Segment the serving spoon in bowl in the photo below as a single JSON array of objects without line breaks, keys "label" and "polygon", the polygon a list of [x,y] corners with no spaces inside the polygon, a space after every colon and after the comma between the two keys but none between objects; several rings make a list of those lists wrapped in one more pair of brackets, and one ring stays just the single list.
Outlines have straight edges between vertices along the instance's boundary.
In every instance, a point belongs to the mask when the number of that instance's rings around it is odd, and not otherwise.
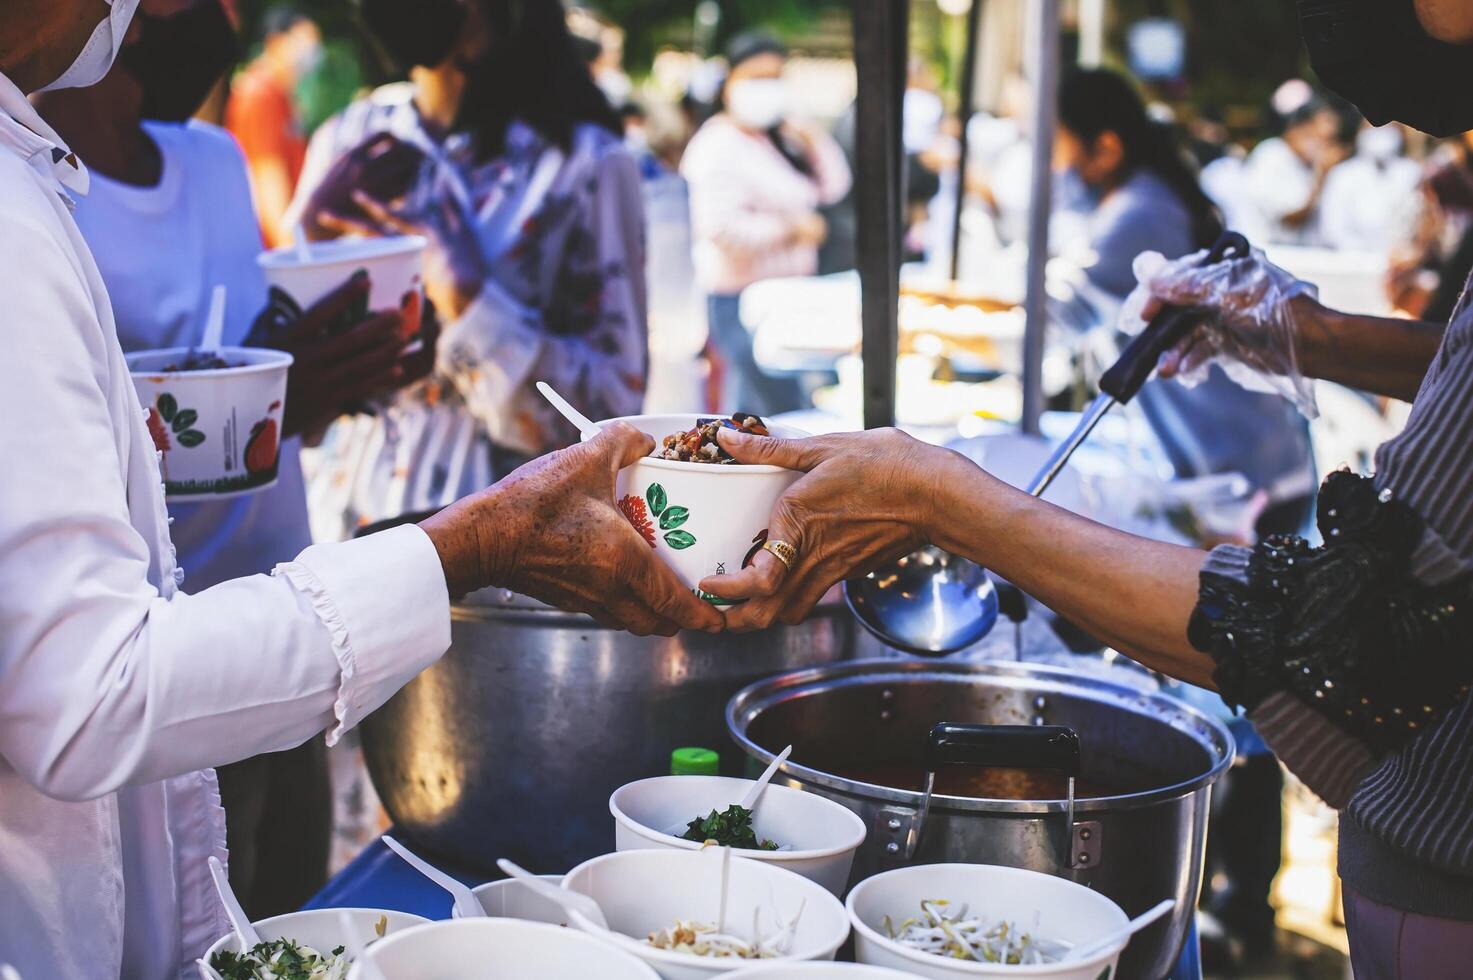
[{"label": "serving spoon in bowl", "polygon": [[391,850],[423,875],[450,893],[453,899],[454,908],[462,918],[484,917],[486,913],[471,888],[413,853],[388,834],[384,834],[381,839]]},{"label": "serving spoon in bowl", "polygon": [[503,858],[496,861],[499,869],[509,877],[520,880],[533,891],[569,912],[577,911],[604,930],[610,930],[607,920],[597,900],[590,896],[554,885],[507,859]]},{"label": "serving spoon in bowl", "polygon": [[1124,926],[1095,941],[1078,945],[1070,949],[1059,960],[1060,964],[1085,960],[1104,952],[1119,943],[1128,939],[1174,909],[1176,905],[1175,898],[1169,898],[1162,901],[1144,913],[1131,920]]},{"label": "serving spoon in bowl", "polygon": [[[775,775],[777,771],[792,753],[794,747],[790,744],[778,754],[749,789],[737,806],[750,812],[754,811],[762,794]],[[667,836],[682,837],[689,826],[688,822],[663,831]]]},{"label": "serving spoon in bowl", "polygon": [[220,900],[243,952],[247,952],[263,942],[234,894],[223,866],[217,857],[210,855],[207,863]]}]

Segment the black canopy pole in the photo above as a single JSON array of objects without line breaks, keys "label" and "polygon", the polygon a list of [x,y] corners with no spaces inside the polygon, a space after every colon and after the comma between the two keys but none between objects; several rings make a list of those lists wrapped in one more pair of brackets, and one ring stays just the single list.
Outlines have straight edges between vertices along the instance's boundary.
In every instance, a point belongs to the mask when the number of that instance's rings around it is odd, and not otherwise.
[{"label": "black canopy pole", "polygon": [[963,212],[967,191],[966,175],[969,156],[969,123],[974,111],[975,75],[983,0],[972,0],[967,16],[963,59],[960,79],[958,116],[961,123],[958,147],[957,180],[951,234],[950,278],[953,283],[958,279]]},{"label": "black canopy pole", "polygon": [[857,72],[855,205],[857,261],[861,287],[863,385],[863,418],[866,429],[894,425],[895,418],[896,361],[898,354],[898,303],[901,236],[901,170],[903,159],[901,115],[907,53],[908,0],[853,0],[854,58]]}]

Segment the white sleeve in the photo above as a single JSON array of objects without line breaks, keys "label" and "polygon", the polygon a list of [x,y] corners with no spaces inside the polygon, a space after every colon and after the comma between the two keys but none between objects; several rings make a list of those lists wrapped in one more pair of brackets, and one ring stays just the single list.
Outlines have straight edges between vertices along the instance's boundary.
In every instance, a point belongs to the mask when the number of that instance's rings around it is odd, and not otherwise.
[{"label": "white sleeve", "polygon": [[435,548],[419,528],[408,527],[356,542],[310,548],[276,573],[227,582],[194,596],[163,597],[149,582],[150,548],[130,520],[124,468],[137,443],[119,446],[111,407],[120,401],[114,385],[130,383],[108,367],[115,343],[104,334],[77,259],[60,237],[32,221],[8,219],[0,243],[0,276],[5,280],[6,302],[0,313],[0,347],[6,351],[7,381],[0,388],[4,477],[0,481],[0,755],[23,777],[49,795],[65,799],[91,799],[116,789],[295,745],[337,722],[338,730],[357,721],[448,648],[448,595]]}]

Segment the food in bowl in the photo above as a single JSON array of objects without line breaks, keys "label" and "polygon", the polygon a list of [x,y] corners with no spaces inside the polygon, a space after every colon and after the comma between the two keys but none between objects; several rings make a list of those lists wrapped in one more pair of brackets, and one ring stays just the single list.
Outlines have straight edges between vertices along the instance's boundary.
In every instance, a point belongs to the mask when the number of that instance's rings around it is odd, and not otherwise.
[{"label": "food in bowl", "polygon": [[711,958],[760,959],[780,958],[788,954],[791,940],[802,913],[801,904],[797,915],[789,922],[781,926],[773,936],[763,938],[757,932],[758,915],[754,913],[754,939],[750,941],[720,931],[715,924],[677,919],[673,926],[651,933],[646,940],[647,944],[658,949]]},{"label": "food in bowl", "polygon": [[[352,962],[341,945],[325,953],[292,939],[278,938],[259,943],[247,952],[241,953],[223,949],[211,957],[209,965],[225,980],[345,980]],[[387,930],[387,917],[381,915],[374,927],[375,938],[382,938]]]},{"label": "food in bowl", "polygon": [[721,845],[740,849],[776,851],[780,845],[770,840],[757,838],[752,825],[753,815],[751,810],[732,803],[723,813],[713,809],[708,816],[692,819],[681,838],[699,843]]},{"label": "food in bowl", "polygon": [[197,350],[190,350],[180,362],[169,364],[162,368],[163,373],[175,373],[225,369],[240,366],[232,363],[220,356],[218,352]]},{"label": "food in bowl", "polygon": [[718,433],[724,428],[761,436],[769,436],[770,432],[761,417],[737,411],[727,419],[699,418],[694,428],[667,435],[655,454],[655,458],[677,461],[725,465],[738,464],[736,460],[719,445]]},{"label": "food in bowl", "polygon": [[984,916],[968,916],[968,906],[964,904],[951,911],[947,898],[921,901],[919,915],[906,918],[896,926],[888,915],[882,923],[890,939],[911,949],[937,956],[995,964],[1018,965],[1043,965],[1057,962],[1067,950],[1066,944],[1038,938],[1007,920],[989,920]]}]

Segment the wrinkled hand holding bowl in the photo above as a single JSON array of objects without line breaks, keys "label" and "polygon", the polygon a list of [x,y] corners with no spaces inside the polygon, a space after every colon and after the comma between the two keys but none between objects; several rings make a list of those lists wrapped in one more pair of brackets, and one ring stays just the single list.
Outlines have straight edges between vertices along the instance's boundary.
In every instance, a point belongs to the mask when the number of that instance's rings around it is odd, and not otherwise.
[{"label": "wrinkled hand holding bowl", "polygon": [[[666,980],[703,980],[754,963],[750,960],[709,958],[655,948],[643,942],[650,933],[672,926],[678,920],[717,923],[721,897],[722,849],[710,848],[705,851],[645,850],[622,851],[597,857],[571,870],[565,878],[562,887],[594,897],[607,917],[613,932],[596,928],[585,916],[572,912],[573,925],[645,960]],[[773,864],[733,857],[730,862],[726,915],[727,930],[749,940],[755,911],[760,910],[759,928],[767,934],[802,911],[787,957],[766,961],[831,960],[850,931],[843,907],[836,898],[816,883]]]},{"label": "wrinkled hand holding bowl", "polygon": [[423,255],[427,242],[423,237],[410,235],[369,238],[345,238],[311,244],[306,251],[307,259],[297,247],[284,247],[260,253],[257,260],[271,290],[272,303],[288,299],[300,313],[340,286],[360,269],[367,271],[370,279],[368,309],[375,311],[403,308],[408,294],[421,292],[423,281]]},{"label": "wrinkled hand holding bowl", "polygon": [[216,500],[259,491],[276,484],[282,424],[291,354],[264,348],[223,347],[217,353],[230,367],[185,371],[165,370],[185,363],[192,352],[191,347],[137,351],[126,358],[154,446],[164,454],[161,461],[166,495],[173,501]]},{"label": "wrinkled hand holding bowl", "polygon": [[1006,920],[1041,938],[1075,945],[1092,942],[1127,924],[1127,916],[1114,901],[1088,888],[1065,879],[1027,870],[980,864],[939,864],[902,867],[861,881],[850,893],[846,905],[855,938],[855,957],[858,962],[881,966],[936,980],[974,980],[978,978],[1049,978],[1053,980],[1112,980],[1124,943],[1080,962],[1033,965],[1002,965],[955,959],[910,949],[888,938],[883,922],[887,914],[895,924],[919,912],[922,901],[946,899],[992,921]]},{"label": "wrinkled hand holding bowl", "polygon": [[[637,958],[571,928],[507,918],[473,918],[430,923],[384,940],[368,949],[368,956],[390,980],[504,980],[508,978],[597,978],[601,980],[657,980],[657,973]],[[349,980],[363,980],[363,969],[356,964],[349,974]]]},{"label": "wrinkled hand holding bowl", "polygon": [[[257,921],[252,924],[263,941],[291,939],[324,953],[346,944],[338,917],[341,911],[347,911],[358,933],[359,943],[367,942],[375,936],[375,925],[382,917],[387,920],[385,939],[430,921],[419,916],[392,910],[366,909],[352,909],[342,910],[333,908],[293,912]],[[220,951],[242,952],[235,933],[229,933],[212,944],[203,958],[207,963]]]},{"label": "wrinkled hand holding bowl", "polygon": [[[753,810],[753,828],[758,840],[769,839],[781,845],[779,851],[737,850],[735,855],[781,867],[814,881],[834,895],[842,898],[856,851],[867,836],[864,822],[846,807],[818,795],[780,785],[768,785]],[[742,798],[754,781],[730,777],[685,775],[653,777],[627,784],[613,793],[609,806],[616,823],[616,847],[620,852],[641,849],[701,850],[702,844],[663,832],[714,810],[722,811]]]},{"label": "wrinkled hand holding bowl", "polygon": [[[697,585],[705,576],[736,573],[753,559],[765,541],[772,504],[803,474],[771,465],[725,465],[683,462],[649,457],[624,468],[618,476],[617,496],[620,509],[662,559],[672,566],[683,583],[715,605],[729,604],[726,600],[699,592]],[[632,416],[602,421],[600,425],[624,420],[652,437],[659,446],[666,436],[693,428],[699,419],[712,416],[692,414]],[[768,423],[773,437],[800,438],[809,434],[781,423]]]}]

